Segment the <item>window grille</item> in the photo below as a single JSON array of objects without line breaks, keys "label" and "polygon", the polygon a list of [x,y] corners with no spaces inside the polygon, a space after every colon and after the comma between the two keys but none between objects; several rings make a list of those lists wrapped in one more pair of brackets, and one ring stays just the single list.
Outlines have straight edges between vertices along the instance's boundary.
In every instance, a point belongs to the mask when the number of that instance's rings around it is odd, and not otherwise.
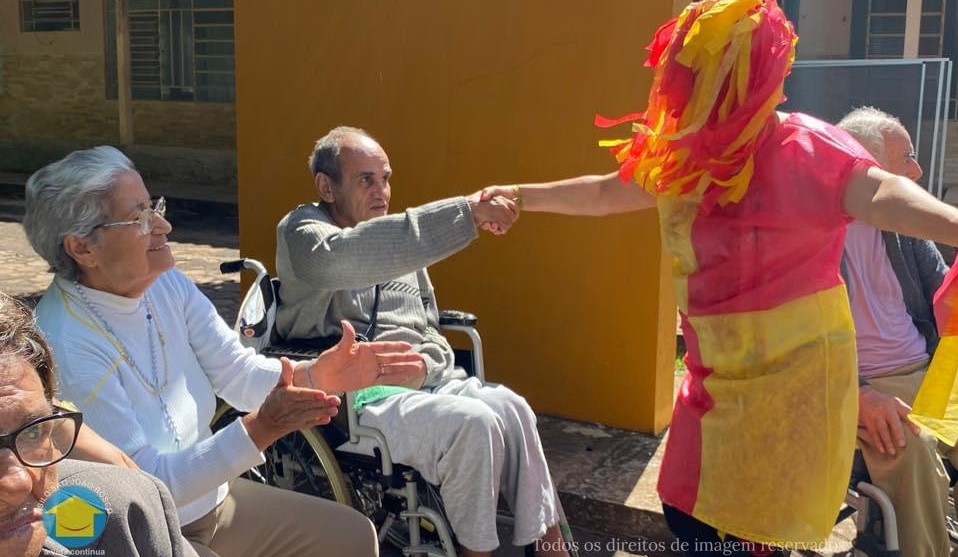
[{"label": "window grille", "polygon": [[[902,58],[904,54],[907,0],[869,0],[866,33],[866,44],[865,53],[867,58],[877,59],[886,58]],[[941,0],[922,0],[922,10],[919,33],[918,57],[923,58],[938,58],[942,56],[945,19],[945,2]]]},{"label": "window grille", "polygon": [[20,0],[20,19],[22,32],[36,32],[69,31],[79,30],[79,0],[68,1],[54,0]]},{"label": "window grille", "polygon": [[[132,98],[138,99],[230,102],[234,100],[234,71],[233,0],[129,0],[130,53]],[[108,98],[116,98],[116,54],[115,33],[106,33],[106,42]],[[107,29],[115,29],[115,12],[112,1],[107,0]]]}]

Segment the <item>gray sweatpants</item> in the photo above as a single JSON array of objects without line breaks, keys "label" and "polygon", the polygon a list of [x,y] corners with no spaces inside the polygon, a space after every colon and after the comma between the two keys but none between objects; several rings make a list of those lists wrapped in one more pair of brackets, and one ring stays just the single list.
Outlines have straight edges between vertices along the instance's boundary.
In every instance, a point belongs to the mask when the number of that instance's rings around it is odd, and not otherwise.
[{"label": "gray sweatpants", "polygon": [[438,485],[454,532],[463,546],[474,551],[490,551],[499,546],[495,520],[498,495],[502,494],[515,514],[514,545],[531,544],[558,522],[554,489],[536,427],[536,417],[524,398],[503,386],[489,383],[484,385],[476,378],[450,380],[431,392],[419,391],[396,395],[365,407],[360,414],[360,423],[382,431],[394,461],[413,467],[429,482]]}]

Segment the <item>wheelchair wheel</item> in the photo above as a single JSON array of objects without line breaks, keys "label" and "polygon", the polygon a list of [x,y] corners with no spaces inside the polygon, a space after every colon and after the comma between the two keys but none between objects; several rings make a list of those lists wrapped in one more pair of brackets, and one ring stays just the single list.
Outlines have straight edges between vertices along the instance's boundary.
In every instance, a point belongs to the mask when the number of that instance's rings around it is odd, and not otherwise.
[{"label": "wheelchair wheel", "polygon": [[[340,464],[350,483],[354,487],[355,507],[372,521],[377,531],[381,543],[387,543],[401,550],[405,550],[411,546],[409,523],[399,516],[408,508],[404,493],[393,490],[385,491],[377,464],[368,456],[339,452]],[[419,544],[433,548],[428,555],[438,555],[455,556],[455,540],[445,516],[445,510],[438,492],[438,488],[429,484],[416,475],[414,481],[417,486],[417,500],[420,508],[428,507],[439,513],[442,526],[448,534],[448,546],[443,544],[438,526],[430,519],[425,517],[413,518],[408,520],[418,520],[420,537]],[[394,468],[394,473],[402,475],[407,473]],[[421,555],[417,552],[412,554]]]},{"label": "wheelchair wheel", "polygon": [[[353,501],[347,481],[334,456],[332,450],[319,433],[314,429],[303,429],[282,437],[264,451],[265,463],[242,475],[248,479],[276,487],[320,497],[353,507]],[[224,427],[243,414],[224,403],[219,406],[214,416],[211,427],[214,432]]]}]

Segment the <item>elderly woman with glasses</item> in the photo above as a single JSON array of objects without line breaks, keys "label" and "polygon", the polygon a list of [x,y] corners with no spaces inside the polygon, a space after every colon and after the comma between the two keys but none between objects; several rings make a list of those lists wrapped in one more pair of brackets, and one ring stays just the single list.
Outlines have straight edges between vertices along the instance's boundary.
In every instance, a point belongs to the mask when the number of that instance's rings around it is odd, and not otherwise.
[{"label": "elderly woman with glasses", "polygon": [[[70,455],[81,431],[82,415],[59,408],[53,404],[54,366],[47,343],[36,328],[29,310],[6,295],[0,293],[0,555],[7,557],[65,557],[72,554],[61,543],[78,546],[70,536],[60,537],[54,523],[60,518],[51,509],[43,510],[44,501],[57,502],[54,495],[60,486],[77,485],[93,491],[102,501],[104,514],[90,541],[80,540],[85,548],[106,554],[136,557],[196,557],[196,553],[183,537],[167,489],[155,478],[130,470],[63,459]],[[104,443],[87,429],[86,440],[101,448]],[[45,519],[52,525],[45,528]]]},{"label": "elderly woman with glasses", "polygon": [[[357,511],[316,498],[236,479],[243,471],[263,462],[261,451],[285,433],[327,422],[337,412],[338,397],[325,394],[405,381],[422,369],[421,358],[404,343],[354,343],[354,332],[347,327],[342,341],[315,360],[295,363],[267,358],[242,347],[235,333],[223,322],[208,299],[177,269],[166,236],[171,230],[162,198],[153,204],[143,182],[130,160],[111,146],[75,152],[39,170],[27,181],[24,225],[29,241],[57,275],[36,308],[38,323],[50,341],[61,373],[60,384],[64,397],[76,403],[96,431],[128,453],[141,468],[165,482],[175,498],[184,534],[201,556],[372,555],[379,553],[372,524]],[[209,426],[218,396],[248,415],[213,434]]]}]

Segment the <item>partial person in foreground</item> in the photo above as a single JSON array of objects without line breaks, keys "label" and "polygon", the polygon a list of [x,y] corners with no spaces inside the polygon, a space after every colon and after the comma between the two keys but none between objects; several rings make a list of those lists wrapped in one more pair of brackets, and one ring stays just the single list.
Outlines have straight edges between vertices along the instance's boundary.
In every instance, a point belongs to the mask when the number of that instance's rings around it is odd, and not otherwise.
[{"label": "partial person in foreground", "polygon": [[497,502],[500,492],[514,514],[513,544],[536,544],[539,555],[564,555],[556,495],[536,427],[536,417],[526,401],[508,388],[468,377],[454,362],[452,347],[439,330],[437,302],[427,267],[462,250],[476,239],[482,226],[503,234],[516,218],[513,202],[494,197],[482,202],[479,193],[439,200],[389,215],[391,165],[383,148],[363,130],[339,126],[317,141],[309,161],[318,202],[297,207],[279,222],[277,233],[277,273],[282,283],[276,329],[286,338],[303,339],[341,334],[341,323],[349,323],[372,340],[409,342],[425,358],[426,369],[399,388],[372,388],[357,393],[360,423],[382,430],[394,460],[413,467],[429,482],[439,486],[447,516],[466,556],[488,556],[499,544],[496,523]]},{"label": "partial person in foreground", "polygon": [[[687,555],[766,555],[770,546],[820,545],[829,534],[847,487],[857,432],[857,372],[853,322],[839,268],[847,224],[856,218],[873,226],[955,245],[958,241],[958,209],[942,203],[907,178],[888,173],[848,133],[806,115],[775,112],[794,58],[795,32],[774,0],[696,1],[658,30],[650,47],[654,80],[646,112],[620,121],[635,120],[635,137],[610,144],[621,166],[618,173],[581,177],[547,183],[489,187],[484,194],[520,200],[523,210],[597,216],[658,207],[664,247],[674,256],[674,279],[687,353],[687,373],[678,392],[658,486],[668,523],[678,538],[689,542]],[[620,123],[598,119],[603,127]]]},{"label": "partial person in foreground", "polygon": [[[934,296],[949,269],[933,242],[881,230],[857,220],[849,225],[842,262],[842,274],[847,286],[856,333],[859,385],[859,436],[862,453],[872,482],[887,494],[895,507],[902,555],[918,557],[946,557],[951,553],[946,524],[949,478],[938,451],[938,439],[910,421],[908,415],[939,341],[933,308]],[[884,170],[916,181],[923,175],[910,136],[898,118],[871,107],[853,110],[838,123],[838,127],[850,133],[871,153]],[[954,465],[958,453],[952,448],[947,454]]]},{"label": "partial person in foreground", "polygon": [[[340,398],[326,393],[350,391],[376,384],[402,382],[420,373],[424,364],[405,342],[357,344],[347,324],[343,341],[313,361],[293,363],[263,357],[244,347],[197,287],[176,269],[167,238],[172,226],[165,218],[165,200],[152,201],[140,175],[126,156],[110,146],[74,152],[36,172],[27,182],[24,228],[32,245],[57,274],[36,308],[38,323],[51,344],[59,368],[62,395],[82,410],[94,430],[132,457],[140,468],[166,482],[176,503],[184,534],[202,557],[314,555],[377,555],[379,546],[371,523],[357,511],[322,499],[237,479],[244,471],[263,462],[261,450],[291,431],[328,422],[336,413]],[[237,409],[249,413],[214,434],[209,428],[218,396]]]},{"label": "partial person in foreground", "polygon": [[56,406],[54,398],[55,370],[49,346],[35,326],[30,310],[5,294],[0,293],[0,449],[0,555],[7,557],[68,557],[74,554],[60,543],[44,525],[43,505],[61,486],[78,485],[94,491],[107,508],[102,528],[82,550],[131,557],[196,557],[196,553],[183,537],[169,492],[157,479],[133,470],[67,459],[78,440],[83,415]]}]

